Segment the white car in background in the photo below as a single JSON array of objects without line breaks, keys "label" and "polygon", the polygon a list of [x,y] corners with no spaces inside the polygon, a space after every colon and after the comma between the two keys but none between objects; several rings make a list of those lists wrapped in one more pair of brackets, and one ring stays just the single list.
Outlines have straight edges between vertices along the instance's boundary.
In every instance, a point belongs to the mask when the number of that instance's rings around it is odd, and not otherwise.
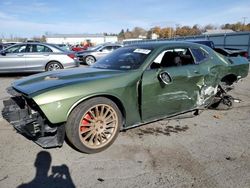
[{"label": "white car in background", "polygon": [[66,52],[54,45],[49,44],[45,43],[40,43],[30,42],[28,43],[19,43],[11,46],[1,51],[0,52],[0,73],[19,72],[35,72],[50,71],[54,70],[78,67],[79,63],[76,58],[74,52]]}]

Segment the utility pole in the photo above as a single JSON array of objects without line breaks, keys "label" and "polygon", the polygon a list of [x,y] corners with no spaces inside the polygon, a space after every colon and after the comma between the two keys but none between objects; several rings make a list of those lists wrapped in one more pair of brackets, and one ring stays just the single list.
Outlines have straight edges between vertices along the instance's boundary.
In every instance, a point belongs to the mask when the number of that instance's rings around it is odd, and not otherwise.
[{"label": "utility pole", "polygon": [[243,32],[245,28],[245,24],[247,17],[242,17],[243,19],[243,30],[242,28]]},{"label": "utility pole", "polygon": [[245,24],[247,17],[242,17],[243,19],[243,26],[245,26]]}]

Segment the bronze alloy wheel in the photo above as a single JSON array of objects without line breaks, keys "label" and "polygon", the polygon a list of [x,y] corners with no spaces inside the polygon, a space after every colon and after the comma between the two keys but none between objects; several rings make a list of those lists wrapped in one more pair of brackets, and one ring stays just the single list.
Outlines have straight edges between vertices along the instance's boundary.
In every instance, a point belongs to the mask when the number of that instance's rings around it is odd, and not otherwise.
[{"label": "bronze alloy wheel", "polygon": [[80,151],[86,153],[96,153],[104,150],[108,148],[114,141],[116,139],[123,124],[123,117],[121,112],[118,106],[111,100],[105,97],[95,97],[82,102],[76,106],[72,111],[69,116],[65,126],[66,135],[71,144]]},{"label": "bronze alloy wheel", "polygon": [[79,127],[79,135],[81,142],[85,145],[90,148],[96,149],[102,147],[103,147],[110,142],[114,136],[118,127],[118,119],[116,111],[110,106],[105,104],[99,104],[89,109],[83,116],[80,122]]}]

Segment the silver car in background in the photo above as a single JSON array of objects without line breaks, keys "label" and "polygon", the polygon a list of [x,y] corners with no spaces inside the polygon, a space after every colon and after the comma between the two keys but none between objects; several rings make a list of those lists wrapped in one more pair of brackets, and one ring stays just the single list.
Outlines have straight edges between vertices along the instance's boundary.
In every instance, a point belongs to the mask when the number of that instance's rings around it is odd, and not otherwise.
[{"label": "silver car in background", "polygon": [[44,43],[36,43],[32,42],[30,43],[20,43],[11,46],[1,51],[0,52],[0,73],[21,72],[35,72],[50,71],[59,69],[63,69],[77,67],[80,65],[76,58],[74,53],[70,52],[66,52],[61,49],[57,46]]},{"label": "silver car in background", "polygon": [[117,44],[107,43],[105,44],[101,44],[94,47],[87,48],[89,49],[87,50],[81,51],[76,53],[76,55],[78,59],[81,63],[86,63],[84,64],[90,65],[94,64],[97,60],[105,56],[115,50],[123,46],[121,44]]}]

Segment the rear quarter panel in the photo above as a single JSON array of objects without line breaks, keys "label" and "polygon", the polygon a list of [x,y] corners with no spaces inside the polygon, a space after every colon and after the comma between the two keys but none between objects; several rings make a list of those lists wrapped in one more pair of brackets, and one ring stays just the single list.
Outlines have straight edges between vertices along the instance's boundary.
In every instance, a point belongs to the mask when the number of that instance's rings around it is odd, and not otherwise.
[{"label": "rear quarter panel", "polygon": [[50,54],[49,59],[50,60],[46,63],[53,61],[54,61],[58,62],[62,64],[64,68],[76,67],[77,66],[77,62],[76,61],[65,54],[61,53],[52,53],[54,54]]}]

